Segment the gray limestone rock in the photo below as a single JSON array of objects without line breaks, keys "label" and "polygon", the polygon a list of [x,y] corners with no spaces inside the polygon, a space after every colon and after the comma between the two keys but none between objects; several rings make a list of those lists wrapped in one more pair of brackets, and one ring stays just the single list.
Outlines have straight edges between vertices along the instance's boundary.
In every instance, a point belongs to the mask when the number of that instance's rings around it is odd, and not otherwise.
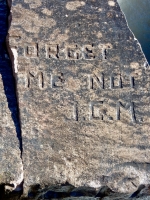
[{"label": "gray limestone rock", "polygon": [[137,185],[150,180],[150,146],[149,142],[150,138],[149,131],[150,114],[149,105],[150,100],[149,85],[149,67],[145,67],[147,62],[138,42],[128,27],[124,16],[116,0],[84,0],[80,1],[76,0],[50,0],[12,0],[11,10],[12,20],[9,32],[9,49],[12,60],[14,73],[16,77],[18,100],[22,133],[23,149],[24,177],[24,192],[30,185],[39,184],[44,185],[68,182],[76,186],[87,185],[93,187],[99,187],[102,185],[108,185],[111,189],[121,192],[134,192]]}]

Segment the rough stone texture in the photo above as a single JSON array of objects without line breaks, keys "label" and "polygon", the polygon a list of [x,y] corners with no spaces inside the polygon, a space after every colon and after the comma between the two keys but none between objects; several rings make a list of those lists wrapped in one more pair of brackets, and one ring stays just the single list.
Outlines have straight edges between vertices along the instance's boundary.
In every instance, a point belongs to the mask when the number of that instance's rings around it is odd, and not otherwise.
[{"label": "rough stone texture", "polygon": [[[10,60],[6,51],[5,39],[7,34],[7,22],[8,8],[6,2],[7,1],[0,1],[0,184],[5,183],[6,185],[8,184],[12,184],[12,189],[22,182],[23,178],[23,170],[21,157],[21,153],[19,147],[19,141],[17,137],[19,137],[19,124],[18,119],[17,102],[15,94],[15,90],[14,83],[13,74]],[[0,193],[0,200],[1,198],[1,191]]]},{"label": "rough stone texture", "polygon": [[24,183],[25,190],[31,185],[40,183],[41,185],[61,183],[67,181],[75,186],[88,185],[94,187],[98,187],[101,185],[107,185],[112,189],[121,192],[130,192],[135,190],[136,186],[142,183],[146,183],[150,178],[149,113],[149,69],[145,58],[138,42],[128,28],[124,17],[116,0],[84,0],[80,1],[56,0],[32,0],[12,0],[12,20],[11,27],[9,31],[9,42],[14,71],[16,75],[23,143]]}]

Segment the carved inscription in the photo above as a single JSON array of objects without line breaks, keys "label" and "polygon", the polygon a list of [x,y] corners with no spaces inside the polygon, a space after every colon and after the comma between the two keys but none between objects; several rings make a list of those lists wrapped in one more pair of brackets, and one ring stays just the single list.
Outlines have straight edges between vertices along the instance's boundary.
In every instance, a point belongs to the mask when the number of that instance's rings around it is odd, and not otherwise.
[{"label": "carved inscription", "polygon": [[[57,44],[55,45],[48,45],[46,46],[47,50],[47,58],[61,59],[74,60],[81,60],[79,59],[91,60],[96,59],[94,58],[98,57],[98,52],[96,52],[96,47],[95,47],[92,45],[86,45],[80,46],[76,44],[65,46],[67,47],[61,47],[61,46]],[[101,55],[102,57],[102,53],[101,51]]]},{"label": "carved inscription", "polygon": [[57,76],[52,74],[50,75],[51,77],[51,88],[62,88],[64,83],[65,83],[65,80],[62,72],[61,74]]},{"label": "carved inscription", "polygon": [[[100,75],[92,74],[90,75],[86,74],[84,75],[84,79],[86,76],[87,88],[87,89],[91,90],[95,90],[99,89],[104,90],[108,90],[128,88],[132,89],[134,86],[135,82],[134,77],[130,76],[126,77],[126,79],[124,82],[124,77],[120,76],[122,75],[116,75],[118,74],[108,76],[103,73],[98,74]],[[28,88],[32,87],[32,85],[39,87],[41,89],[49,87],[54,88],[65,88],[65,83],[67,83],[67,78],[63,73],[57,74],[52,74],[54,73],[48,74],[46,74],[40,71],[35,71],[29,70],[29,72],[27,72],[27,76],[26,81],[27,79],[26,87]]]},{"label": "carved inscription", "polygon": [[117,120],[120,120],[121,118],[121,108],[122,108],[129,111],[130,113],[132,122],[135,122],[136,120],[134,110],[134,103],[132,102],[128,103],[124,105],[120,102],[117,102],[117,107],[116,105],[117,111]]},{"label": "carved inscription", "polygon": [[130,87],[133,88],[134,88],[134,77],[130,76]]},{"label": "carved inscription", "polygon": [[103,114],[100,110],[100,107],[104,106],[103,105],[103,101],[99,101],[101,102],[90,102],[89,104],[89,108],[90,112],[88,113],[90,113],[89,118],[91,120],[95,119],[96,120],[103,120],[104,118],[104,112]]},{"label": "carved inscription", "polygon": [[[96,120],[104,121],[113,120],[117,121],[122,119],[122,117],[127,116],[127,120],[132,121],[130,122],[136,123],[136,119],[135,115],[134,104],[133,102],[125,103],[123,105],[123,103],[119,101],[115,103],[116,105],[116,107],[114,111],[116,113],[115,117],[110,115],[114,115],[114,113],[109,114],[110,107],[112,107],[109,104],[104,103],[104,101],[91,101],[93,102],[89,102],[89,104],[84,107],[90,108],[88,109],[84,109],[88,112],[88,118],[84,117],[87,115],[87,113],[80,113],[78,112],[80,105],[76,104],[73,104],[72,107],[72,111],[73,115],[71,119],[76,120],[74,121],[79,121],[82,119],[87,121],[87,120],[91,121]],[[129,115],[130,117],[130,118],[128,117]],[[103,105],[105,104],[105,106]],[[85,114],[85,116],[83,115]]]},{"label": "carved inscription", "polygon": [[34,58],[38,57],[38,44],[36,43],[32,43],[34,44],[26,44],[25,49],[25,56],[30,58]]},{"label": "carved inscription", "polygon": [[102,73],[98,76],[94,74],[88,76],[90,77],[88,77],[89,79],[89,89],[94,89],[96,87],[103,89],[104,89],[104,74]]},{"label": "carved inscription", "polygon": [[44,80],[43,73],[41,72],[37,72],[39,73],[34,74],[30,72],[27,74],[27,87],[30,88],[32,87],[32,84],[38,85],[36,86],[39,87],[41,89],[45,88],[44,87]]},{"label": "carved inscription", "polygon": [[[100,44],[100,46],[96,46],[92,44],[82,45],[75,44],[71,44],[64,46],[63,46],[59,44],[48,44],[42,45],[42,49],[40,46],[40,44],[36,43],[33,43],[29,44],[25,44],[25,48],[24,53],[25,51],[25,56],[31,58],[35,58],[39,56],[40,54],[40,50],[41,52],[44,45],[45,47],[45,56],[47,59],[66,60],[96,60],[94,59],[102,60],[106,60],[107,58],[107,49],[103,48]],[[42,51],[41,53],[43,53]]]},{"label": "carved inscription", "polygon": [[92,45],[85,45],[84,48],[84,55],[85,59],[89,59],[89,60],[97,58],[96,57],[96,53],[94,49],[94,46]]},{"label": "carved inscription", "polygon": [[47,57],[50,58],[59,59],[59,45],[55,44],[57,45],[48,45],[47,48]]},{"label": "carved inscription", "polygon": [[115,86],[117,85],[120,89],[121,88],[123,87],[122,84],[122,80],[121,76],[117,77],[117,81],[116,82],[117,82],[116,85],[115,85],[115,78],[112,74],[110,77],[110,89],[115,89]]},{"label": "carved inscription", "polygon": [[79,47],[77,46],[79,45],[76,45],[68,47],[65,49],[66,59],[72,60],[76,60],[84,58],[83,57],[82,53]]},{"label": "carved inscription", "polygon": [[[117,75],[115,75],[113,74],[108,77],[107,75],[106,77],[104,73],[100,73],[99,75],[93,74],[88,76],[89,85],[89,89],[93,90],[96,89],[115,89],[127,87],[125,83],[124,82],[123,77],[120,75],[115,74]],[[128,76],[128,83],[130,84],[128,84],[130,88],[134,88],[134,77],[130,76]],[[108,82],[109,80],[109,84]]]}]

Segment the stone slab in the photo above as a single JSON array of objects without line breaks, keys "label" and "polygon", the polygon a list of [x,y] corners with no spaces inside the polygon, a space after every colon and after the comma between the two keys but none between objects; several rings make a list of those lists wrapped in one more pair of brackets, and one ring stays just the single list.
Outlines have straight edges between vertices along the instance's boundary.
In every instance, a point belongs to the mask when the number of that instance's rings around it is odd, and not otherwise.
[{"label": "stone slab", "polygon": [[136,185],[146,182],[150,179],[150,170],[149,117],[150,113],[149,106],[149,70],[147,62],[138,42],[128,27],[124,16],[116,0],[85,0],[81,1],[55,0],[33,0],[32,2],[28,0],[12,0],[12,20],[11,27],[9,31],[9,45],[10,45],[14,71],[16,75],[23,143],[24,183],[24,187],[27,188],[31,185],[38,183],[42,185],[62,183],[67,181],[75,186],[88,185],[94,187],[98,187],[106,184],[114,190],[121,192],[131,192],[135,190]]},{"label": "stone slab", "polygon": [[11,189],[13,189],[23,181],[23,169],[21,157],[21,152],[19,148],[19,141],[17,135],[19,132],[19,128],[18,115],[17,104],[13,74],[11,66],[10,60],[6,51],[5,44],[5,40],[7,33],[7,28],[8,9],[6,1],[0,1],[0,185],[4,184],[12,186]]}]

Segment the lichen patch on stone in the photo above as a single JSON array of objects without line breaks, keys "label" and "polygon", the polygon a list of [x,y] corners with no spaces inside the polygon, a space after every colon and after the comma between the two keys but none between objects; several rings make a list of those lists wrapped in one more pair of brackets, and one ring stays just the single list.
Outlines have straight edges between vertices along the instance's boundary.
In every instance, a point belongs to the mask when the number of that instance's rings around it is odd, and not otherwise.
[{"label": "lichen patch on stone", "polygon": [[50,16],[52,15],[52,11],[51,11],[46,8],[42,10],[42,13]]},{"label": "lichen patch on stone", "polygon": [[110,0],[111,1],[108,1],[109,6],[115,6],[115,2]]},{"label": "lichen patch on stone", "polygon": [[42,4],[40,0],[35,0],[29,1],[31,0],[24,0],[25,3],[28,3],[30,8],[36,8],[40,6],[42,5],[40,4]]},{"label": "lichen patch on stone", "polygon": [[101,38],[102,37],[102,33],[100,32],[98,32],[97,35],[98,38]]},{"label": "lichen patch on stone", "polygon": [[71,1],[66,4],[66,8],[69,10],[75,10],[79,7],[85,6],[85,2],[83,1]]}]

